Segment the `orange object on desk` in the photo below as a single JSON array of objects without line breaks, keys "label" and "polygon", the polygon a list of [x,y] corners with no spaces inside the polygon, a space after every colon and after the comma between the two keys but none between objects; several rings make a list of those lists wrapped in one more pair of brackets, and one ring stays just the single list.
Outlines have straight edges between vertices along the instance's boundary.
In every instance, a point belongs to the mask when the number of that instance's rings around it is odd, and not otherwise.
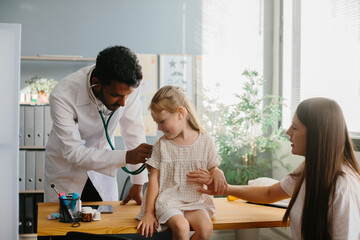
[{"label": "orange object on desk", "polygon": [[230,201],[238,200],[240,198],[235,197],[231,195],[228,195],[227,200]]}]

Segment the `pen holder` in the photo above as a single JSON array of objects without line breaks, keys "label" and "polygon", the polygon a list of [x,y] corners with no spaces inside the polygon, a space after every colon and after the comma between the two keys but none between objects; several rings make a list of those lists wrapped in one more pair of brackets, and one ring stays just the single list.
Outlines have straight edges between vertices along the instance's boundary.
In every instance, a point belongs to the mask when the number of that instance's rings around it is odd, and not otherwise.
[{"label": "pen holder", "polygon": [[81,204],[80,198],[75,198],[63,196],[62,195],[59,199],[59,204],[60,222],[70,223],[79,221],[80,218],[81,220],[81,211],[80,213],[81,208],[80,204]]}]

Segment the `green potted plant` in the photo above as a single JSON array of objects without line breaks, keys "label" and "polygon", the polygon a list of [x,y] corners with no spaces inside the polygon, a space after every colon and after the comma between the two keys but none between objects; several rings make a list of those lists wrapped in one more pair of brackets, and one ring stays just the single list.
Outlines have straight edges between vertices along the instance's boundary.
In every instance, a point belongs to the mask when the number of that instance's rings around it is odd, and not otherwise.
[{"label": "green potted plant", "polygon": [[53,89],[57,83],[57,81],[51,78],[51,79],[35,76],[26,81],[25,82],[30,85],[29,86],[32,94],[38,94],[40,104],[41,103],[47,103],[48,101],[48,97]]},{"label": "green potted plant", "polygon": [[280,142],[285,140],[282,128],[277,125],[281,117],[281,110],[282,100],[279,96],[269,95],[263,95],[261,90],[265,80],[255,71],[245,70],[242,75],[246,78],[241,94],[235,94],[237,101],[230,106],[220,105],[216,99],[204,98],[204,110],[203,119],[205,127],[215,138],[219,153],[223,160],[220,167],[223,171],[229,184],[247,184],[249,180],[259,177],[271,177],[272,173],[273,161],[279,161],[282,166],[281,159],[272,157],[272,152],[276,151],[280,146]]}]

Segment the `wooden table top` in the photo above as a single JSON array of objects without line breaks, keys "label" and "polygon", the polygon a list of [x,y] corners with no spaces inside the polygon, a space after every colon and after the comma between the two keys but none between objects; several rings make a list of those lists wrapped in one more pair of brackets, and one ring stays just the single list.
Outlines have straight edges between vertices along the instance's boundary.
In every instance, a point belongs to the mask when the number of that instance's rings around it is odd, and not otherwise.
[{"label": "wooden table top", "polygon": [[[63,236],[70,231],[77,231],[100,234],[114,234],[139,233],[140,231],[136,229],[138,222],[135,218],[139,211],[140,207],[134,201],[130,201],[127,205],[122,205],[117,201],[111,202],[87,202],[82,205],[113,205],[114,212],[110,214],[101,214],[101,221],[81,222],[80,226],[75,228],[71,226],[73,223],[63,223],[58,220],[48,220],[46,216],[59,211],[59,203],[39,203],[38,212],[38,227],[37,232],[38,236]],[[214,230],[236,229],[255,228],[280,227],[286,209],[260,205],[250,204],[241,200],[229,201],[225,198],[214,198],[216,209],[216,215],[213,219]]]}]

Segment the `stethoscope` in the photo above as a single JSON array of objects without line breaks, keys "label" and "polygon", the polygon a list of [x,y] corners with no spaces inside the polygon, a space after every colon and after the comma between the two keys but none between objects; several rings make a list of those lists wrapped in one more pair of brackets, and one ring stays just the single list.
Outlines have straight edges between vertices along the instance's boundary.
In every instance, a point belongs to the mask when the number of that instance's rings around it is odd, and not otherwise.
[{"label": "stethoscope", "polygon": [[[112,150],[115,150],[114,146],[112,144],[110,137],[108,133],[108,126],[109,122],[115,111],[112,111],[108,118],[106,122],[102,112],[97,102],[97,101],[92,93],[90,93],[91,88],[96,86],[99,84],[94,84],[90,86],[89,90],[89,94],[93,101],[94,102],[95,102],[97,108],[100,116],[101,117],[104,128],[107,141],[110,146]],[[122,167],[123,170],[128,173],[132,175],[136,175],[141,173],[145,168],[145,164],[144,163],[141,167],[134,171],[130,171],[127,167]]]}]

